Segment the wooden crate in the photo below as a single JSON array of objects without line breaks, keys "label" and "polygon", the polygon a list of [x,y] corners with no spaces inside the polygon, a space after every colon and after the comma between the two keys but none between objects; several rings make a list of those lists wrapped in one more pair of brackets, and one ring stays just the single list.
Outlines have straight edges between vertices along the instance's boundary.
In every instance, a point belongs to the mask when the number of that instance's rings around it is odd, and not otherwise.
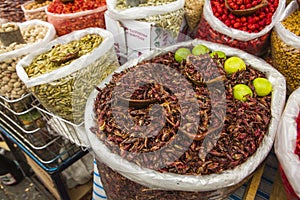
[{"label": "wooden crate", "polygon": [[[34,161],[28,156],[24,154],[28,163],[29,164],[36,175],[44,185],[51,193],[57,200],[61,200],[60,196],[52,179],[50,175],[44,170]],[[92,199],[87,196],[91,196],[93,183],[92,184],[92,180],[91,180],[85,184],[81,185],[79,185],[71,189],[68,189],[68,194],[70,199],[73,200],[84,200],[88,198]]]}]

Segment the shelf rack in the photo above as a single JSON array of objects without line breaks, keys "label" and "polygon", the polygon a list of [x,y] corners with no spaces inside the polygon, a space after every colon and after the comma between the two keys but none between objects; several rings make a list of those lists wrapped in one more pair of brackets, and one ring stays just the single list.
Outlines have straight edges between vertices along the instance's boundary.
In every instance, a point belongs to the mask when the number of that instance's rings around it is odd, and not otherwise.
[{"label": "shelf rack", "polygon": [[85,149],[71,142],[53,129],[47,122],[48,119],[46,119],[41,115],[32,119],[30,125],[22,123],[19,117],[25,115],[30,118],[32,112],[40,111],[33,106],[31,104],[34,98],[31,94],[25,94],[22,98],[12,101],[10,101],[1,96],[0,101],[0,131],[2,136],[16,145],[18,146],[25,155],[27,161],[31,162],[30,165],[42,170],[45,176],[50,178],[55,187],[58,194],[53,196],[60,199],[67,200],[71,198],[62,180],[61,173],[70,166],[88,153],[89,149],[85,148]]}]

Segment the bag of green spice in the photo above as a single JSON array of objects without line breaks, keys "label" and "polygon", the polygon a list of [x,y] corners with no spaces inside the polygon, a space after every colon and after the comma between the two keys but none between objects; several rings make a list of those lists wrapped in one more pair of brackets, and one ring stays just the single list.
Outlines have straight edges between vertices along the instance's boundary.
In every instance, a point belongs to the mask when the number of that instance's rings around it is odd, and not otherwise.
[{"label": "bag of green spice", "polygon": [[299,22],[300,14],[299,5],[296,0],[294,0],[287,6],[285,10],[281,20],[276,24],[274,29],[271,35],[271,51],[272,63],[274,67],[284,75],[287,81],[287,87],[289,94],[300,86],[300,68],[299,70],[300,62],[300,20]]},{"label": "bag of green spice", "polygon": [[99,84],[104,78],[116,69],[119,65],[113,44],[113,37],[111,33],[101,28],[90,28],[82,30],[75,31],[67,35],[60,37],[49,43],[43,48],[30,54],[17,63],[17,72],[19,77],[48,111],[64,119],[76,124],[81,124],[83,120],[84,111],[86,100],[93,89],[95,85]]}]

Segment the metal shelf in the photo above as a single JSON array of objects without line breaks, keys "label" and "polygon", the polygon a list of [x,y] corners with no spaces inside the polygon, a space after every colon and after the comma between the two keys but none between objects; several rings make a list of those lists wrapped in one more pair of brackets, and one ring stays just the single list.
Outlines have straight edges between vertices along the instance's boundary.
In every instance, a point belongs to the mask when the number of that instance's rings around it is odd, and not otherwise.
[{"label": "metal shelf", "polygon": [[[7,103],[0,99],[0,121],[0,131],[3,136],[22,150],[32,161],[49,175],[61,199],[67,200],[70,199],[69,194],[61,178],[61,173],[70,166],[88,153],[89,149],[85,148],[85,149],[72,143],[60,134],[54,131],[47,123],[48,118],[42,118],[45,122],[43,125],[32,130],[25,130],[17,121],[12,118],[15,116],[25,114],[37,108],[35,108],[28,104],[21,110],[16,111],[10,108]],[[18,101],[14,101],[13,103],[18,103]]]}]

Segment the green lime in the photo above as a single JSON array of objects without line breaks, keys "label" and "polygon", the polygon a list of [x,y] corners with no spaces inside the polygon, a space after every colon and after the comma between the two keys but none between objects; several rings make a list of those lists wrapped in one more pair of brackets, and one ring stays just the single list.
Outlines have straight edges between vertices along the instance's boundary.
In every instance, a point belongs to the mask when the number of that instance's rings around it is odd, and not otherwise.
[{"label": "green lime", "polygon": [[251,98],[253,95],[253,93],[249,86],[248,86],[244,84],[238,84],[234,86],[233,89],[234,98],[238,100],[244,101],[248,101],[247,100],[246,96],[249,95]]},{"label": "green lime", "polygon": [[244,61],[240,58],[235,56],[233,56],[229,58],[225,61],[224,66],[224,71],[225,69],[226,73],[231,74],[237,72],[237,71],[246,70],[246,65]]},{"label": "green lime", "polygon": [[216,54],[217,56],[217,57],[222,59],[226,59],[226,54],[224,52],[220,51],[214,51],[210,53],[210,55],[213,59],[215,56]]},{"label": "green lime", "polygon": [[257,95],[262,97],[270,94],[272,90],[272,85],[268,79],[264,78],[257,78],[253,80],[253,85],[255,89],[255,91],[257,94]]},{"label": "green lime", "polygon": [[175,55],[175,59],[177,62],[181,62],[182,60],[186,59],[186,58],[190,53],[191,55],[191,53],[190,49],[186,48],[180,48],[176,50]]},{"label": "green lime", "polygon": [[198,56],[198,55],[202,55],[210,52],[210,49],[204,45],[200,44],[196,45],[192,50],[192,54]]}]

